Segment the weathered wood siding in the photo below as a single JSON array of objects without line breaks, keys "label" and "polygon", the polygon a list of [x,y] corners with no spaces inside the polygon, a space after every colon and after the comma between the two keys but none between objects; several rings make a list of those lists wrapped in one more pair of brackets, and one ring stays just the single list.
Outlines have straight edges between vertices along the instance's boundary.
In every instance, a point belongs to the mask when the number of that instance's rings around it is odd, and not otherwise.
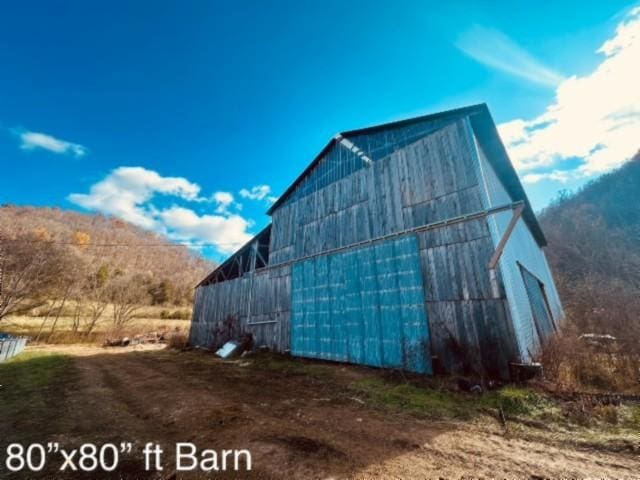
[{"label": "weathered wood siding", "polygon": [[[386,129],[378,132],[364,133],[350,136],[346,147],[337,140],[331,142],[325,151],[321,153],[318,163],[295,185],[293,189],[285,198],[283,204],[292,203],[309,194],[338,181],[367,166],[367,162],[371,160],[378,160],[387,156],[393,152],[413,143],[448,124],[453,123],[449,117],[443,119],[422,121],[411,125]],[[354,145],[360,153],[365,153],[366,159],[360,155],[356,154],[350,145]]]},{"label": "weathered wood siding", "polygon": [[418,233],[425,290],[426,305],[430,324],[433,352],[447,371],[466,371],[478,373],[485,372],[498,376],[508,377],[508,363],[519,359],[514,334],[509,316],[502,281],[497,277],[496,285],[492,286],[488,265],[494,250],[492,238],[484,218],[442,228]]},{"label": "weathered wood siding", "polygon": [[[326,186],[281,206],[272,213],[271,261],[275,263],[291,261],[334,248],[341,247],[484,209],[483,194],[472,139],[464,119],[448,124],[374,162],[371,166],[357,171]],[[507,375],[508,362],[519,359],[499,271],[492,289],[488,264],[495,247],[485,218],[419,234],[422,269],[424,279],[427,315],[432,333],[432,351],[448,370],[474,369]]]},{"label": "weathered wood siding", "polygon": [[293,202],[288,202],[273,212],[270,259],[273,264],[294,260],[331,249],[371,239],[482,209],[481,193],[473,163],[472,144],[462,120],[449,124],[421,139],[396,151],[367,167],[308,194]]},{"label": "weathered wood siding", "polygon": [[16,337],[0,335],[0,363],[5,361],[21,353],[24,349],[28,340],[27,337]]},{"label": "weathered wood siding", "polygon": [[289,348],[290,338],[291,282],[291,268],[287,266],[281,267],[268,267],[242,277],[197,288],[190,337],[191,345],[207,348],[218,348],[224,339],[224,334],[217,334],[228,328],[227,321],[230,317],[235,319],[233,327],[235,333],[239,334],[250,333],[254,336],[255,346],[265,345],[277,351],[284,351]]}]

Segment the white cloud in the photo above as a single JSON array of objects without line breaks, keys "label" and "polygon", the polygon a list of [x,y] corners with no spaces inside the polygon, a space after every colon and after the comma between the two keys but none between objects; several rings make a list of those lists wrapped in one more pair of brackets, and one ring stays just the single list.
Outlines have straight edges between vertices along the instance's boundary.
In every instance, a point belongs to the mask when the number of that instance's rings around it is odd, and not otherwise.
[{"label": "white cloud", "polygon": [[159,218],[169,231],[169,236],[176,240],[189,242],[215,244],[221,253],[231,253],[251,239],[252,237],[247,231],[253,223],[238,215],[223,216],[219,215],[199,215],[192,210],[175,206],[164,210],[159,213]]},{"label": "white cloud", "polygon": [[167,235],[173,239],[198,244],[214,244],[220,252],[228,253],[245,243],[250,237],[248,230],[253,223],[236,214],[230,214],[227,209],[234,202],[233,195],[228,192],[217,192],[211,197],[217,204],[216,215],[200,215],[191,209],[175,206],[164,209],[157,209],[151,202],[156,195],[164,195],[190,202],[204,202],[200,194],[200,186],[182,177],[163,177],[154,171],[139,167],[120,167],[111,172],[107,177],[92,186],[88,194],[70,194],[68,200],[84,208],[120,218],[147,230],[151,230]]},{"label": "white cloud", "polygon": [[156,172],[140,167],[120,167],[111,172],[106,178],[92,186],[89,194],[72,194],[68,197],[70,201],[87,209],[113,215],[146,229],[158,229],[157,221],[145,205],[157,193],[175,196],[187,200],[193,201],[199,199],[200,186],[180,177],[162,177]]},{"label": "white cloud", "polygon": [[241,209],[241,205],[236,203],[234,205],[234,196],[229,192],[220,191],[215,193],[212,197],[213,201],[217,204],[216,213],[224,214],[228,213],[230,207],[233,205],[237,208]]},{"label": "white cloud", "polygon": [[222,192],[215,192],[213,196],[214,200],[218,203],[222,205],[229,206],[234,200],[234,199],[233,195],[229,192],[224,192],[220,191]]},{"label": "white cloud", "polygon": [[566,183],[573,178],[572,172],[568,171],[555,170],[551,172],[541,173],[530,173],[523,176],[522,179],[524,183],[533,184],[537,183],[543,180],[553,180],[562,183]]},{"label": "white cloud", "polygon": [[85,146],[59,139],[47,134],[29,131],[14,131],[21,141],[20,148],[26,150],[44,149],[57,154],[69,154],[77,158],[83,157],[87,154],[88,150]]},{"label": "white cloud", "polygon": [[251,190],[244,188],[239,191],[240,196],[252,200],[261,200],[265,199],[271,203],[271,199],[276,198],[269,195],[271,192],[271,186],[264,184],[252,187]]},{"label": "white cloud", "polygon": [[532,82],[549,86],[556,86],[564,79],[561,75],[544,65],[525,50],[500,31],[476,25],[462,34],[457,40],[456,45],[462,52],[477,61],[485,65]]},{"label": "white cloud", "polygon": [[[614,55],[621,50],[630,46],[637,41],[638,33],[637,27],[633,21],[620,23],[617,28],[615,37],[605,42],[599,50],[601,52],[608,56]],[[640,14],[640,5],[630,10],[627,18],[632,20]]]},{"label": "white cloud", "polygon": [[500,125],[499,130],[516,168],[522,173],[528,173],[525,177],[530,182],[550,178],[561,181],[558,170],[549,173],[539,172],[550,170],[563,161],[579,158],[584,162],[577,168],[562,173],[562,178],[591,176],[615,168],[630,158],[640,147],[640,6],[631,11],[624,21],[619,24],[613,37],[606,41],[597,52],[605,57],[594,71],[582,77],[572,76],[558,85],[554,102],[548,106],[544,113],[530,120],[518,119]]}]

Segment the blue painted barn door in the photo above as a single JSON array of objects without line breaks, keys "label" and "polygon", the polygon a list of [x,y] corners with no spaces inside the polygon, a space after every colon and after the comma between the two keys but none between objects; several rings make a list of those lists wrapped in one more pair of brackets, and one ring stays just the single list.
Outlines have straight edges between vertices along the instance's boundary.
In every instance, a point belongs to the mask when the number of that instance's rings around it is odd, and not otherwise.
[{"label": "blue painted barn door", "polygon": [[329,255],[319,256],[293,265],[292,314],[292,354],[299,356],[355,363],[381,367],[398,368],[421,373],[432,373],[429,334],[417,238],[412,235],[369,246]]}]

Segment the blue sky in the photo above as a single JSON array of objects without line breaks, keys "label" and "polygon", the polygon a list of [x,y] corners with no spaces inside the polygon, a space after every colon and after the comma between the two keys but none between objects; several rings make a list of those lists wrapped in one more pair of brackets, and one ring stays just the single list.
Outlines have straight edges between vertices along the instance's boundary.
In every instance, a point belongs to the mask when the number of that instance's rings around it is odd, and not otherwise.
[{"label": "blue sky", "polygon": [[204,251],[215,259],[228,253],[267,223],[266,209],[336,132],[479,102],[487,102],[536,210],[544,207],[559,189],[572,189],[625,161],[640,147],[640,11],[635,3],[614,0],[605,2],[429,2],[425,1],[169,2],[11,2],[4,5],[0,21],[0,203],[63,207],[115,215],[180,241],[218,245]]}]

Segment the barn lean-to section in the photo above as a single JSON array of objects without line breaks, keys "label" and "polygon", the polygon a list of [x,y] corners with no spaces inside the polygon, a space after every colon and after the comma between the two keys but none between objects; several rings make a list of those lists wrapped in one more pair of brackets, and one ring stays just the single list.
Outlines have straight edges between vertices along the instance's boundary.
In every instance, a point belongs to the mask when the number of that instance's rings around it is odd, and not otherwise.
[{"label": "barn lean-to section", "polygon": [[[197,288],[191,336],[192,345],[214,348],[230,327],[237,334],[251,333],[256,344],[302,356],[430,373],[436,368],[453,371],[470,370],[506,377],[510,362],[529,361],[543,334],[529,332],[546,311],[555,328],[563,313],[542,249],[545,240],[485,105],[480,105],[337,135],[269,210],[273,223],[203,280]],[[524,209],[500,252],[497,267],[488,267],[518,209]],[[521,275],[527,271],[543,286],[544,306],[529,293],[536,284]]]}]

